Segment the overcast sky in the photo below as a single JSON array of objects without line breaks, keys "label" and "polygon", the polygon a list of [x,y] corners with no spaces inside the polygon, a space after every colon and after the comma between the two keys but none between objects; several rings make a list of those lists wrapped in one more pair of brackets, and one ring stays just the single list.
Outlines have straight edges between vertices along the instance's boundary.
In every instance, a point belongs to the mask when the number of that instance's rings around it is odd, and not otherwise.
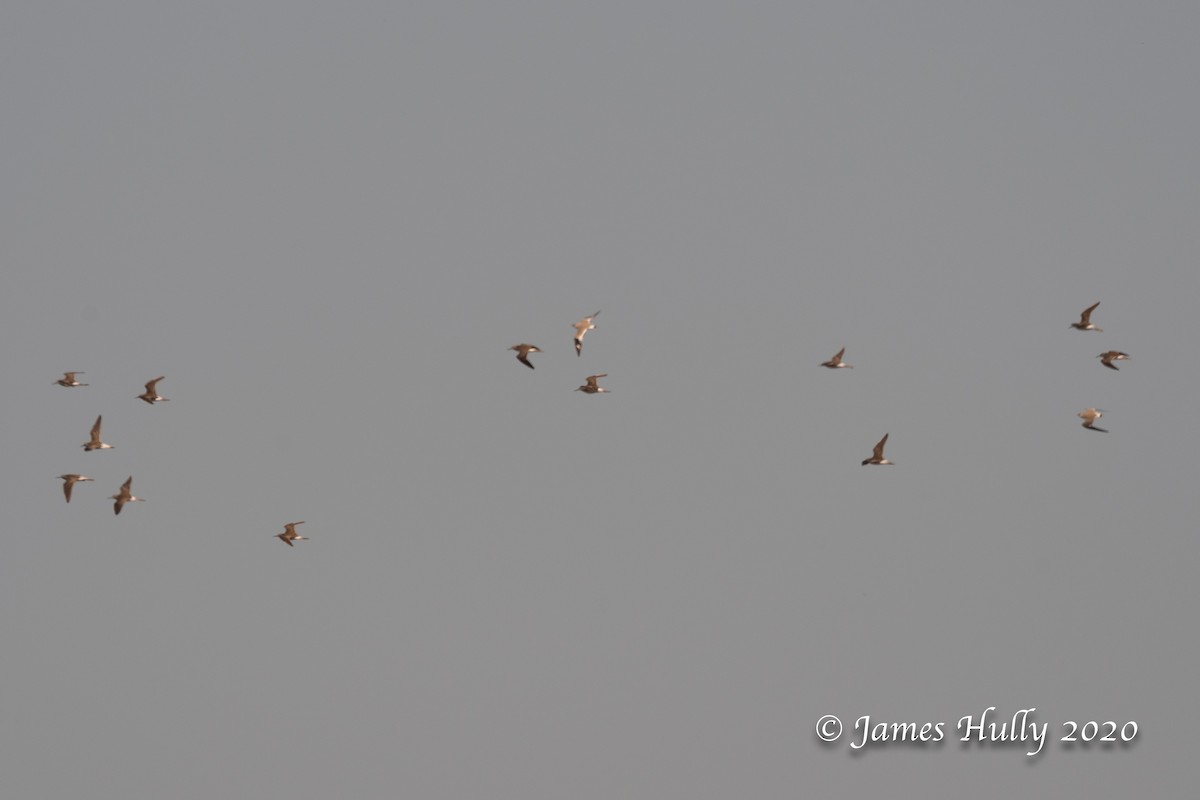
[{"label": "overcast sky", "polygon": [[[547,2],[7,3],[0,11],[0,340],[6,371],[0,478],[9,514],[0,561],[0,770],[7,793],[20,798],[678,798],[1130,796],[1184,779],[1194,764],[1197,643],[1197,332],[1190,315],[1200,292],[1200,107],[1196,102],[1200,7],[1189,3]],[[957,720],[993,706],[998,721],[1033,706],[1050,739],[1036,759],[1021,745],[962,748]],[[887,722],[943,722],[943,742],[852,750],[859,716]],[[1065,746],[1065,721],[1138,723],[1132,747]],[[822,714],[841,716],[847,733],[827,747],[813,733]],[[114,517],[108,498],[130,474],[139,502]],[[893,467],[860,466],[884,432]],[[289,549],[271,536],[298,519],[308,539]],[[98,413],[111,451],[81,450]],[[149,407],[134,398],[157,375],[168,402]],[[543,348],[529,371],[506,348],[524,341]],[[577,357],[571,324],[601,309]],[[1104,435],[1082,429],[1077,411],[1102,407]],[[65,504],[58,474],[92,475]],[[1098,334],[1068,327],[1094,301]],[[1095,357],[1110,348],[1131,354],[1114,373]],[[86,388],[53,386],[64,370],[82,370]],[[852,371],[819,368],[842,346]],[[597,372],[609,394],[572,391]]]}]

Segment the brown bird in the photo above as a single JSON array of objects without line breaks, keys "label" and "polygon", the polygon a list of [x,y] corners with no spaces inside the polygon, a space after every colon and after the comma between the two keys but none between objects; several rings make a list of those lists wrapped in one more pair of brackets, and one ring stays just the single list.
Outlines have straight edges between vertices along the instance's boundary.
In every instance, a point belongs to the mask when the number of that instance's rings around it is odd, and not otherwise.
[{"label": "brown bird", "polygon": [[1102,365],[1113,370],[1118,370],[1118,367],[1113,364],[1114,361],[1123,360],[1130,360],[1128,354],[1119,351],[1111,350],[1097,356],[1101,361]]},{"label": "brown bird", "polygon": [[875,445],[872,457],[863,461],[861,465],[894,465],[894,463],[883,457],[883,453],[884,447],[890,434],[886,433],[881,440]]},{"label": "brown bird", "polygon": [[114,514],[120,514],[125,503],[143,501],[146,499],[132,495],[131,490],[132,476],[130,476],[121,487],[118,494],[111,496],[114,501]]},{"label": "brown bird", "polygon": [[536,346],[529,344],[519,344],[508,348],[517,352],[516,359],[531,369],[534,369],[534,365],[529,361],[528,357],[529,353],[534,352],[540,353],[544,351]]},{"label": "brown bird", "polygon": [[1109,432],[1106,430],[1095,426],[1095,422],[1103,416],[1102,410],[1094,408],[1088,408],[1083,411],[1078,413],[1077,416],[1083,419],[1082,426],[1089,430],[1100,432]]},{"label": "brown bird", "polygon": [[582,319],[573,326],[576,332],[574,339],[575,348],[577,352],[577,356],[581,355],[584,335],[590,330],[596,329],[592,322],[594,317],[599,315],[600,311],[598,311],[593,314]]},{"label": "brown bird", "polygon": [[853,368],[852,365],[845,363],[842,359],[845,352],[845,348],[842,348],[829,360],[820,365],[831,369],[846,368]]},{"label": "brown bird", "polygon": [[145,386],[146,391],[142,394],[137,396],[138,399],[141,399],[147,403],[152,405],[157,402],[164,401],[168,401],[169,399],[158,395],[155,387],[157,383],[165,378],[165,376],[161,376],[146,383]]},{"label": "brown bird", "polygon": [[71,499],[73,486],[76,482],[87,481],[93,481],[93,478],[77,474],[66,474],[58,476],[64,481],[63,490],[66,500],[69,503]]},{"label": "brown bird", "polygon": [[300,522],[285,523],[285,531],[274,536],[279,539],[289,546],[294,546],[293,542],[296,540],[307,540],[308,537],[300,536],[295,530],[295,526],[305,523],[301,520]]},{"label": "brown bird", "polygon": [[1084,310],[1081,314],[1080,322],[1071,323],[1069,326],[1080,330],[1101,332],[1103,330],[1090,322],[1090,315],[1101,303],[1097,302]]},{"label": "brown bird", "polygon": [[55,384],[67,387],[72,387],[89,386],[89,384],[79,382],[75,376],[79,374],[85,374],[81,371],[76,371],[72,372],[65,372],[64,377],[54,382]]},{"label": "brown bird", "polygon": [[607,373],[602,374],[592,375],[586,378],[586,384],[579,386],[575,391],[582,391],[589,394],[602,393],[611,391],[603,388],[598,385],[598,379],[607,377]]},{"label": "brown bird", "polygon": [[110,449],[114,446],[101,441],[101,423],[102,417],[98,416],[91,430],[91,436],[90,440],[82,445],[84,451],[90,451],[100,449]]}]

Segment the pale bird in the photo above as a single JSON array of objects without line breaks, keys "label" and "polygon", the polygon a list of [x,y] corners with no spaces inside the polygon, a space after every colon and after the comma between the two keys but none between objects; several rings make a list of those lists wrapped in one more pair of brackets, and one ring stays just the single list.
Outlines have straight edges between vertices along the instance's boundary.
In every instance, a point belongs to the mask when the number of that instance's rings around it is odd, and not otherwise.
[{"label": "pale bird", "polygon": [[76,482],[89,481],[93,481],[93,478],[78,474],[66,474],[59,476],[64,482],[63,490],[66,500],[69,504],[72,494],[73,486]]},{"label": "pale bird", "polygon": [[528,358],[529,353],[541,353],[543,351],[535,345],[522,343],[508,348],[517,352],[516,359],[531,369],[534,369],[534,366]]},{"label": "pale bird", "polygon": [[1098,302],[1083,310],[1079,322],[1071,323],[1070,326],[1079,330],[1100,332],[1103,330],[1090,322],[1090,315],[1096,309],[1100,303]]},{"label": "pale bird", "polygon": [[90,451],[100,449],[110,449],[114,446],[101,441],[101,424],[102,416],[98,416],[91,430],[90,440],[82,445],[84,451]]},{"label": "pale bird", "polygon": [[1118,370],[1118,367],[1113,364],[1114,361],[1123,360],[1130,360],[1128,354],[1119,351],[1111,350],[1097,356],[1101,361],[1102,365],[1113,370]]},{"label": "pale bird", "polygon": [[1102,410],[1094,408],[1087,408],[1076,415],[1083,420],[1082,426],[1089,430],[1100,432],[1109,432],[1106,430],[1095,426],[1095,422],[1103,416]]},{"label": "pale bird", "polygon": [[152,405],[157,402],[164,401],[168,401],[169,399],[158,395],[155,387],[157,383],[165,378],[165,376],[161,376],[150,381],[145,384],[145,392],[136,397]]},{"label": "pale bird", "polygon": [[581,355],[583,343],[583,338],[588,331],[595,329],[593,322],[594,317],[599,315],[600,311],[598,311],[593,314],[582,319],[573,326],[576,332],[574,339],[575,348],[577,352],[577,356]]},{"label": "pale bird", "polygon": [[119,493],[110,497],[114,500],[114,514],[120,514],[123,506],[128,502],[138,502],[146,500],[143,498],[134,496],[131,492],[132,475],[121,486]]},{"label": "pale bird", "polygon": [[842,359],[845,352],[845,348],[842,348],[829,360],[820,365],[831,369],[848,368],[853,368],[852,365],[845,363]]},{"label": "pale bird", "polygon": [[589,394],[602,393],[611,391],[603,388],[598,385],[598,379],[607,377],[607,373],[602,374],[592,375],[586,378],[586,384],[579,386],[575,391],[582,391]]},{"label": "pale bird", "polygon": [[307,540],[308,537],[301,536],[295,531],[295,527],[300,524],[305,524],[301,521],[284,524],[285,532],[273,535],[289,546],[294,546],[293,542],[297,540]]},{"label": "pale bird", "polygon": [[869,458],[862,461],[862,465],[893,465],[895,463],[883,457],[884,447],[890,434],[886,433],[873,449],[873,455]]},{"label": "pale bird", "polygon": [[79,374],[84,374],[84,371],[75,371],[71,372],[65,372],[64,377],[54,382],[55,384],[67,387],[72,387],[89,386],[89,384],[79,382],[75,376]]}]

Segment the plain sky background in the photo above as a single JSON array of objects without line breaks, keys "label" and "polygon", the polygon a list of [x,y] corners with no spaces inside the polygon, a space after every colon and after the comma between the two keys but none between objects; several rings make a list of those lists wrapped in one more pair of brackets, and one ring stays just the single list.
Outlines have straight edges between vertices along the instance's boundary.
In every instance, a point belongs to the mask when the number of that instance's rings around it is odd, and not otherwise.
[{"label": "plain sky background", "polygon": [[[25,798],[678,798],[1126,796],[1192,796],[1197,724],[1197,343],[1193,307],[1200,293],[1199,5],[1188,2],[555,2],[6,2],[0,10],[0,340],[5,366],[1,474],[7,516],[0,559],[0,776],[6,796]],[[961,748],[954,723],[991,705],[1001,720],[1034,705],[1056,741],[1066,720],[1137,721],[1139,738],[1129,747]],[[813,726],[822,714],[946,724],[942,746],[822,747]],[[110,496],[128,475],[145,501],[112,515]],[[885,431],[893,468],[859,466]],[[577,358],[570,324],[603,309]],[[133,398],[156,375],[170,402],[150,407]],[[288,549],[271,536],[296,519],[310,540]],[[1101,406],[1107,436],[1082,430],[1077,411]],[[111,451],[79,449],[98,413]],[[530,372],[506,348],[521,341],[541,346]],[[59,473],[94,475],[64,504]],[[87,389],[51,386],[64,370],[86,370]],[[1068,328],[1096,300],[1098,334]],[[1133,356],[1112,373],[1095,356],[1110,348]],[[844,345],[853,371],[817,367]],[[572,392],[597,371],[611,395]]]}]

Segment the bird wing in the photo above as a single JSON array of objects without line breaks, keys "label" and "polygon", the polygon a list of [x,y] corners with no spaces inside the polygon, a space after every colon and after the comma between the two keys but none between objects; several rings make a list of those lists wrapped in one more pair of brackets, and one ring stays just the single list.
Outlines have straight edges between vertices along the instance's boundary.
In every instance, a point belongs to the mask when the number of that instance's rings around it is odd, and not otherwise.
[{"label": "bird wing", "polygon": [[884,447],[888,439],[889,434],[885,433],[884,437],[878,442],[874,449],[873,454],[873,458],[882,458]]}]

